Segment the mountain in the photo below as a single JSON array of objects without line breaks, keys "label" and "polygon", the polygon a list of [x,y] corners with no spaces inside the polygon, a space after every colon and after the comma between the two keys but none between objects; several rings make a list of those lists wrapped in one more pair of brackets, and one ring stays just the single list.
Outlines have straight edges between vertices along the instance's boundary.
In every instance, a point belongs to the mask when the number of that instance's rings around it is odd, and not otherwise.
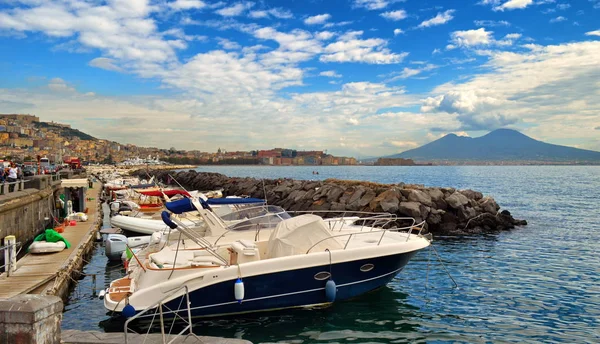
[{"label": "mountain", "polygon": [[388,156],[390,158],[409,158],[419,162],[428,161],[523,161],[556,162],[600,162],[600,152],[550,144],[533,139],[515,130],[507,129],[497,129],[483,136],[475,138],[458,136],[454,134],[449,134],[439,139],[424,145],[418,148],[409,150],[396,155]]}]

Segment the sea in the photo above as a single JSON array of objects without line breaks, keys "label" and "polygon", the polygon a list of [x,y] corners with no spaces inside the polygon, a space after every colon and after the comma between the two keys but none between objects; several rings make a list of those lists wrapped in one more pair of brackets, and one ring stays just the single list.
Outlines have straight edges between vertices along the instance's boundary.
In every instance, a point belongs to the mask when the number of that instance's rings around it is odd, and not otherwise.
[{"label": "sea", "polygon": [[[433,248],[419,252],[399,274],[385,287],[352,300],[336,303],[325,309],[283,311],[200,321],[194,323],[194,332],[200,335],[240,338],[259,343],[600,343],[600,166],[420,166],[416,167],[334,166],[287,167],[245,166],[202,166],[196,170],[222,173],[229,176],[264,178],[324,179],[331,178],[389,183],[409,183],[477,190],[494,198],[502,208],[510,211],[514,217],[528,221],[528,226],[492,234],[461,237],[434,237]],[[121,277],[123,272],[120,267],[107,261],[102,245],[98,244],[85,270],[86,275],[72,291],[64,312],[63,329],[122,331],[122,324],[111,323],[101,300],[94,296],[92,275],[96,275],[96,289],[107,287],[111,280]]]}]

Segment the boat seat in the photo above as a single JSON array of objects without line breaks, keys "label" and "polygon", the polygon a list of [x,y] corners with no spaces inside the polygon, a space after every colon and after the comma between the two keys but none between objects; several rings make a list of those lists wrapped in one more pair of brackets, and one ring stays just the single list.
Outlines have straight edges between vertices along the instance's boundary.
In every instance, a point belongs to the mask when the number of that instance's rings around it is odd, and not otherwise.
[{"label": "boat seat", "polygon": [[161,266],[180,267],[189,266],[194,258],[194,253],[189,251],[181,250],[178,252],[171,249],[168,245],[160,251],[151,255],[150,256],[151,261],[160,267]]},{"label": "boat seat", "polygon": [[260,260],[260,253],[258,248],[254,242],[249,240],[240,239],[236,241],[231,244],[232,251],[237,255],[237,264],[241,263]]}]

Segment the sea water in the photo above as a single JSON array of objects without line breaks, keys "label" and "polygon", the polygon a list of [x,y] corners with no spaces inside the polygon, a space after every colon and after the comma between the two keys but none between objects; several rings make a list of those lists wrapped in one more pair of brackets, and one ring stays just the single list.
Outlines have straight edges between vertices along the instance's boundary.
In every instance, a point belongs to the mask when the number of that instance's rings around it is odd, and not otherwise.
[{"label": "sea water", "polygon": [[[230,176],[265,178],[325,179],[331,178],[393,183],[399,182],[473,189],[495,198],[501,207],[510,211],[515,218],[526,219],[529,224],[524,227],[500,233],[457,238],[435,237],[433,243],[444,265],[460,287],[455,288],[433,250],[420,251],[399,275],[385,287],[353,300],[336,303],[328,309],[286,311],[195,322],[194,330],[197,334],[248,339],[255,343],[446,343],[516,343],[560,342],[565,343],[600,343],[600,166],[502,166],[452,167],[446,166],[416,167],[314,166],[300,167],[203,166],[198,171],[218,172]],[[102,301],[92,295],[91,277],[87,276],[74,289],[65,308],[63,328],[87,330],[122,330],[122,324],[106,326],[107,315]],[[97,287],[104,288],[113,280],[122,276],[121,267],[107,262],[102,246],[98,246],[85,270],[86,274],[98,274]]]}]

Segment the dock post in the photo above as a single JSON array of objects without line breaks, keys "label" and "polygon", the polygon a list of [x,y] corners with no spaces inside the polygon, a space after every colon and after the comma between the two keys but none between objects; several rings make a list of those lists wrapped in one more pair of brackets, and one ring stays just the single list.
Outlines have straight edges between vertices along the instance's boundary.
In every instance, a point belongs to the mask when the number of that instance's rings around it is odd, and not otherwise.
[{"label": "dock post", "polygon": [[92,274],[91,277],[92,275],[92,295],[95,296],[96,296],[96,274]]},{"label": "dock post", "polygon": [[17,266],[16,249],[16,237],[13,235],[9,235],[4,238],[5,249],[4,251],[5,255],[4,259],[5,263],[5,271],[10,278],[12,273],[16,271]]}]

